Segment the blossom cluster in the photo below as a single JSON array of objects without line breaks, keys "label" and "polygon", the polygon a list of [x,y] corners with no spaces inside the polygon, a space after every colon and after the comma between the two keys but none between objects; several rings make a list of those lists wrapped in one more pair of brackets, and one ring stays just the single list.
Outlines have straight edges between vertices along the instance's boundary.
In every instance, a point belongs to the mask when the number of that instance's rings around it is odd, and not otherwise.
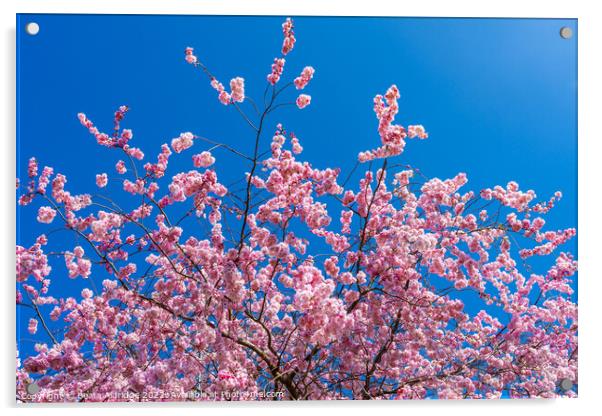
[{"label": "blossom cluster", "polygon": [[315,71],[313,67],[309,66],[306,66],[302,71],[299,77],[295,78],[294,83],[297,89],[304,89],[305,87],[313,77]]},{"label": "blossom cluster", "polygon": [[[284,38],[283,40],[282,53],[283,57],[275,57],[271,67],[271,73],[267,75],[268,82],[272,85],[278,83],[282,76],[284,68],[285,62],[284,56],[291,52],[296,41],[293,30],[294,25],[293,24],[292,19],[288,18],[282,25]],[[294,79],[293,83],[298,90],[304,89],[312,78],[315,72],[314,68],[310,66],[305,66],[300,75]],[[296,98],[295,103],[299,109],[303,109],[309,105],[311,101],[311,96],[305,94],[301,94]]]},{"label": "blossom cluster", "polygon": [[410,125],[407,129],[400,125],[392,123],[399,110],[398,100],[400,97],[399,91],[396,85],[392,85],[383,96],[379,94],[374,99],[374,111],[379,122],[378,129],[382,144],[379,148],[359,153],[358,158],[360,162],[364,162],[400,155],[404,150],[406,138],[413,138],[426,139],[428,135],[422,125]]},{"label": "blossom cluster", "polygon": [[282,24],[282,28],[284,36],[282,47],[282,54],[287,55],[293,48],[295,44],[296,40],[293,29],[294,27],[293,22],[291,18],[287,18],[285,22]]},{"label": "blossom cluster", "polygon": [[218,99],[222,104],[226,105],[243,102],[245,98],[245,92],[244,79],[240,77],[236,77],[230,80],[230,92],[227,92],[223,84],[217,80],[214,76],[209,73],[205,66],[201,63],[196,55],[194,55],[194,48],[188,46],[185,50],[185,58],[186,62],[192,65],[197,66],[202,68],[210,79],[210,84],[218,93]]}]

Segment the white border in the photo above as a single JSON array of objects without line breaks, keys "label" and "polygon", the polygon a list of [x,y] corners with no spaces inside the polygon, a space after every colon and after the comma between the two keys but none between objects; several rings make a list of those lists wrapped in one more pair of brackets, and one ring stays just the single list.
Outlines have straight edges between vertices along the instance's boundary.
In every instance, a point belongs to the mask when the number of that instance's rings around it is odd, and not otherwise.
[{"label": "white border", "polygon": [[[544,413],[549,415],[588,414],[594,409],[602,387],[602,370],[598,351],[602,348],[600,299],[602,277],[596,270],[596,261],[600,258],[602,201],[600,195],[602,175],[600,109],[602,62],[599,51],[602,38],[602,20],[594,1],[556,0],[538,2],[525,0],[486,1],[454,0],[416,0],[410,2],[375,0],[353,3],[349,0],[245,0],[201,1],[170,0],[165,2],[110,0],[52,0],[24,0],[20,1],[4,0],[0,2],[2,31],[1,79],[3,96],[0,102],[1,153],[4,162],[0,170],[3,200],[0,206],[0,228],[3,232],[0,244],[3,315],[5,319],[2,331],[2,354],[0,376],[3,407],[9,408],[8,413],[80,414],[83,407],[65,406],[14,408],[14,287],[13,283],[15,230],[14,219],[15,137],[15,13],[108,13],[131,14],[219,14],[413,16],[482,17],[558,17],[579,19],[579,230],[579,309],[581,318],[579,345],[580,365],[579,398],[574,400],[559,400],[484,402],[426,402],[378,403],[355,402],[275,404],[269,407],[252,404],[179,406],[170,404],[137,407],[126,406],[130,415],[170,413],[197,414],[201,412],[254,415],[323,413],[342,412],[362,415],[375,410],[380,413],[397,414],[404,412],[418,412],[422,414],[499,415],[511,413]],[[107,407],[85,406],[85,413],[106,414]]]}]

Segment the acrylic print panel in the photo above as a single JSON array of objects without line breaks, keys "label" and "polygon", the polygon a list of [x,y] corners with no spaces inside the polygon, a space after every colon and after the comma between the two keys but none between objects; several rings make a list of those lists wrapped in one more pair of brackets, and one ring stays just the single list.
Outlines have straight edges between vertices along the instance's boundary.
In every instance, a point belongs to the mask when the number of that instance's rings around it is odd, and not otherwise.
[{"label": "acrylic print panel", "polygon": [[16,398],[22,402],[509,398],[577,397],[577,328],[576,165],[577,21],[566,19],[503,19],[58,15],[18,15],[18,217],[16,286],[17,332]]}]

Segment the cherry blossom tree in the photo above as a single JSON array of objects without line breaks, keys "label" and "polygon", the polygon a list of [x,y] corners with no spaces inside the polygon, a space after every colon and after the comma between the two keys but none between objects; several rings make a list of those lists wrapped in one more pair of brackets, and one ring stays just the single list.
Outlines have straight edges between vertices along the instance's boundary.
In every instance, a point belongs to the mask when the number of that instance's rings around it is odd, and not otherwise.
[{"label": "cherry blossom tree", "polygon": [[[129,108],[123,105],[114,114],[114,131],[103,133],[86,114],[78,119],[102,148],[102,157],[115,158],[115,172],[99,172],[88,194],[68,190],[66,177],[32,158],[21,187],[18,180],[19,205],[35,207],[42,231],[31,247],[16,246],[17,307],[28,316],[28,336],[36,338],[35,352],[17,359],[16,384],[18,401],[111,401],[483,398],[576,396],[575,389],[561,390],[560,380],[577,381],[577,306],[573,299],[572,278],[578,269],[576,260],[558,248],[577,233],[575,229],[546,230],[544,216],[562,198],[560,192],[543,202],[514,182],[476,192],[465,190],[468,180],[463,172],[450,179],[428,178],[401,158],[407,139],[428,139],[423,126],[395,124],[400,94],[395,85],[373,99],[379,143],[358,155],[355,171],[363,173],[357,185],[337,168],[318,169],[302,158],[301,140],[281,124],[267,127],[265,118],[283,105],[309,106],[314,67],[307,66],[288,84],[284,79],[285,57],[294,50],[296,39],[292,19],[285,19],[282,49],[273,62],[262,101],[245,96],[245,80],[238,76],[224,86],[189,46],[184,60],[207,77],[225,111],[237,111],[248,125],[255,148],[251,154],[187,131],[162,146],[155,161],[146,161],[130,130],[121,127]],[[222,184],[213,166],[220,152],[230,152],[247,165],[239,193]],[[73,234],[81,244],[52,253],[46,249],[50,224]],[[87,287],[73,297],[53,296],[51,283],[65,286],[72,279],[84,279]],[[105,188],[110,181],[118,181],[136,208],[126,210]],[[169,162],[173,158],[189,158],[190,170],[167,173]],[[53,257],[65,262],[66,274],[52,270]],[[537,271],[533,257],[548,258],[550,266]],[[478,307],[467,308],[465,298],[471,295]],[[197,220],[206,225],[207,233],[195,226]]]}]

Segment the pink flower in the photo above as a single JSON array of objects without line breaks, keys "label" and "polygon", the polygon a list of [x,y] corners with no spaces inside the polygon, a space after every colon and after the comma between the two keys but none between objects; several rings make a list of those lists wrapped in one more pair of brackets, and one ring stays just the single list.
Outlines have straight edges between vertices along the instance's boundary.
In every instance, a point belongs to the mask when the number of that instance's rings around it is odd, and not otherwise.
[{"label": "pink flower", "polygon": [[383,96],[379,94],[374,97],[374,111],[379,122],[378,130],[381,140],[382,146],[375,149],[358,153],[358,161],[365,162],[380,158],[385,158],[399,155],[403,153],[406,143],[405,139],[417,137],[425,140],[428,136],[423,126],[419,125],[408,126],[407,132],[403,126],[396,124],[392,124],[399,109],[398,100],[400,96],[399,91],[396,85],[392,85]]},{"label": "pink flower", "polygon": [[161,147],[161,153],[157,157],[157,164],[145,163],[144,167],[148,174],[153,176],[157,179],[163,177],[167,168],[169,159],[172,153],[168,145],[164,143]]},{"label": "pink flower", "polygon": [[36,334],[38,325],[38,320],[33,318],[31,318],[29,319],[28,328],[28,332],[33,335]]},{"label": "pink flower", "polygon": [[123,148],[133,136],[132,130],[127,129],[123,129],[120,134],[120,123],[124,118],[129,109],[127,105],[121,105],[115,113],[113,121],[114,127],[113,132],[111,135],[101,132],[84,113],[78,113],[78,118],[81,124],[88,129],[89,133],[94,136],[98,144],[107,147],[116,148]]},{"label": "pink flower", "polygon": [[195,167],[208,167],[214,164],[215,163],[215,159],[211,154],[211,153],[207,151],[204,151],[201,153],[193,156],[193,163]]},{"label": "pink flower", "polygon": [[145,190],[144,184],[145,186],[145,184],[144,180],[140,179],[138,179],[134,182],[130,181],[126,178],[123,182],[123,189],[127,192],[131,193],[133,195],[140,194],[140,195],[144,194]]},{"label": "pink flower", "polygon": [[300,90],[305,88],[305,87],[313,77],[313,76],[315,72],[314,68],[310,66],[306,66],[302,71],[300,76],[296,78],[295,77],[294,83],[296,87],[296,88]]},{"label": "pink flower", "polygon": [[172,139],[171,146],[173,150],[177,153],[179,153],[191,147],[193,144],[194,135],[189,132],[184,132],[186,133],[181,133],[179,137]]},{"label": "pink flower", "polygon": [[196,56],[193,53],[194,49],[191,47],[187,47],[185,50],[185,59],[187,63],[192,64],[196,64],[198,60]]},{"label": "pink flower", "polygon": [[218,96],[219,101],[224,105],[227,105],[231,103],[231,96],[225,91],[221,91]]},{"label": "pink flower", "polygon": [[132,333],[127,334],[127,335],[125,338],[125,344],[129,346],[137,344],[140,340],[138,335],[137,334],[132,332]]},{"label": "pink flower", "polygon": [[123,146],[124,151],[129,155],[135,159],[140,160],[144,159],[144,153],[138,148],[129,146],[127,144]]},{"label": "pink flower", "polygon": [[234,102],[243,102],[245,97],[244,86],[244,79],[240,77],[236,77],[230,81],[230,87],[232,92],[231,97]]},{"label": "pink flower", "polygon": [[37,220],[42,223],[50,224],[54,219],[57,213],[53,208],[46,206],[41,206],[38,211]]},{"label": "pink flower", "polygon": [[432,234],[421,234],[413,243],[412,248],[418,252],[423,253],[431,250],[435,248],[437,243],[436,237]]},{"label": "pink flower", "polygon": [[218,92],[218,98],[221,103],[225,105],[233,104],[231,103],[236,102],[243,102],[245,97],[244,79],[240,77],[235,77],[230,82],[231,93],[228,93],[225,89],[222,83],[219,82],[216,78],[212,78],[210,83],[212,87]]},{"label": "pink flower", "polygon": [[210,82],[210,84],[216,91],[220,92],[224,91],[224,87],[222,83],[219,82],[216,78],[212,78]]},{"label": "pink flower", "polygon": [[38,164],[36,158],[33,157],[29,159],[28,168],[28,175],[31,179],[32,178],[38,175]]},{"label": "pink flower", "polygon": [[302,109],[309,105],[311,101],[311,96],[304,94],[300,94],[296,100],[296,104],[299,109]]},{"label": "pink flower", "polygon": [[37,240],[35,244],[29,248],[27,248],[17,245],[16,248],[16,280],[19,282],[25,282],[31,275],[37,282],[43,282],[48,275],[50,274],[51,268],[48,263],[48,259],[41,247],[47,243],[46,238],[43,234]]},{"label": "pink flower", "polygon": [[291,18],[287,18],[285,22],[282,25],[284,37],[282,48],[282,54],[287,55],[293,48],[296,41],[293,30],[293,22]]},{"label": "pink flower", "polygon": [[297,155],[303,152],[303,148],[300,144],[299,140],[295,137],[292,137],[291,141],[292,147],[292,152]]},{"label": "pink flower", "polygon": [[425,139],[429,137],[422,125],[409,125],[408,128],[408,137],[411,138],[417,137],[421,139]]},{"label": "pink flower", "polygon": [[100,188],[106,187],[106,186],[108,182],[108,178],[106,173],[101,173],[103,174],[97,174],[96,177],[96,185]]},{"label": "pink flower", "polygon": [[88,278],[91,273],[91,261],[84,258],[84,251],[82,247],[78,246],[74,248],[74,253],[67,251],[64,255],[65,261],[68,271],[68,275],[72,280],[78,276],[82,276],[84,278]]},{"label": "pink flower", "polygon": [[270,84],[274,85],[279,81],[282,74],[285,62],[285,58],[275,58],[273,63],[271,67],[271,72],[267,77],[268,80]]},{"label": "pink flower", "polygon": [[119,160],[116,164],[115,166],[116,170],[119,174],[125,174],[127,171],[127,169],[125,165],[125,162],[121,160]]},{"label": "pink flower", "polygon": [[41,194],[45,194],[46,193],[46,189],[50,181],[50,177],[51,177],[53,173],[53,169],[51,167],[45,166],[42,171],[42,173],[39,178],[38,181],[38,185],[37,192]]}]

